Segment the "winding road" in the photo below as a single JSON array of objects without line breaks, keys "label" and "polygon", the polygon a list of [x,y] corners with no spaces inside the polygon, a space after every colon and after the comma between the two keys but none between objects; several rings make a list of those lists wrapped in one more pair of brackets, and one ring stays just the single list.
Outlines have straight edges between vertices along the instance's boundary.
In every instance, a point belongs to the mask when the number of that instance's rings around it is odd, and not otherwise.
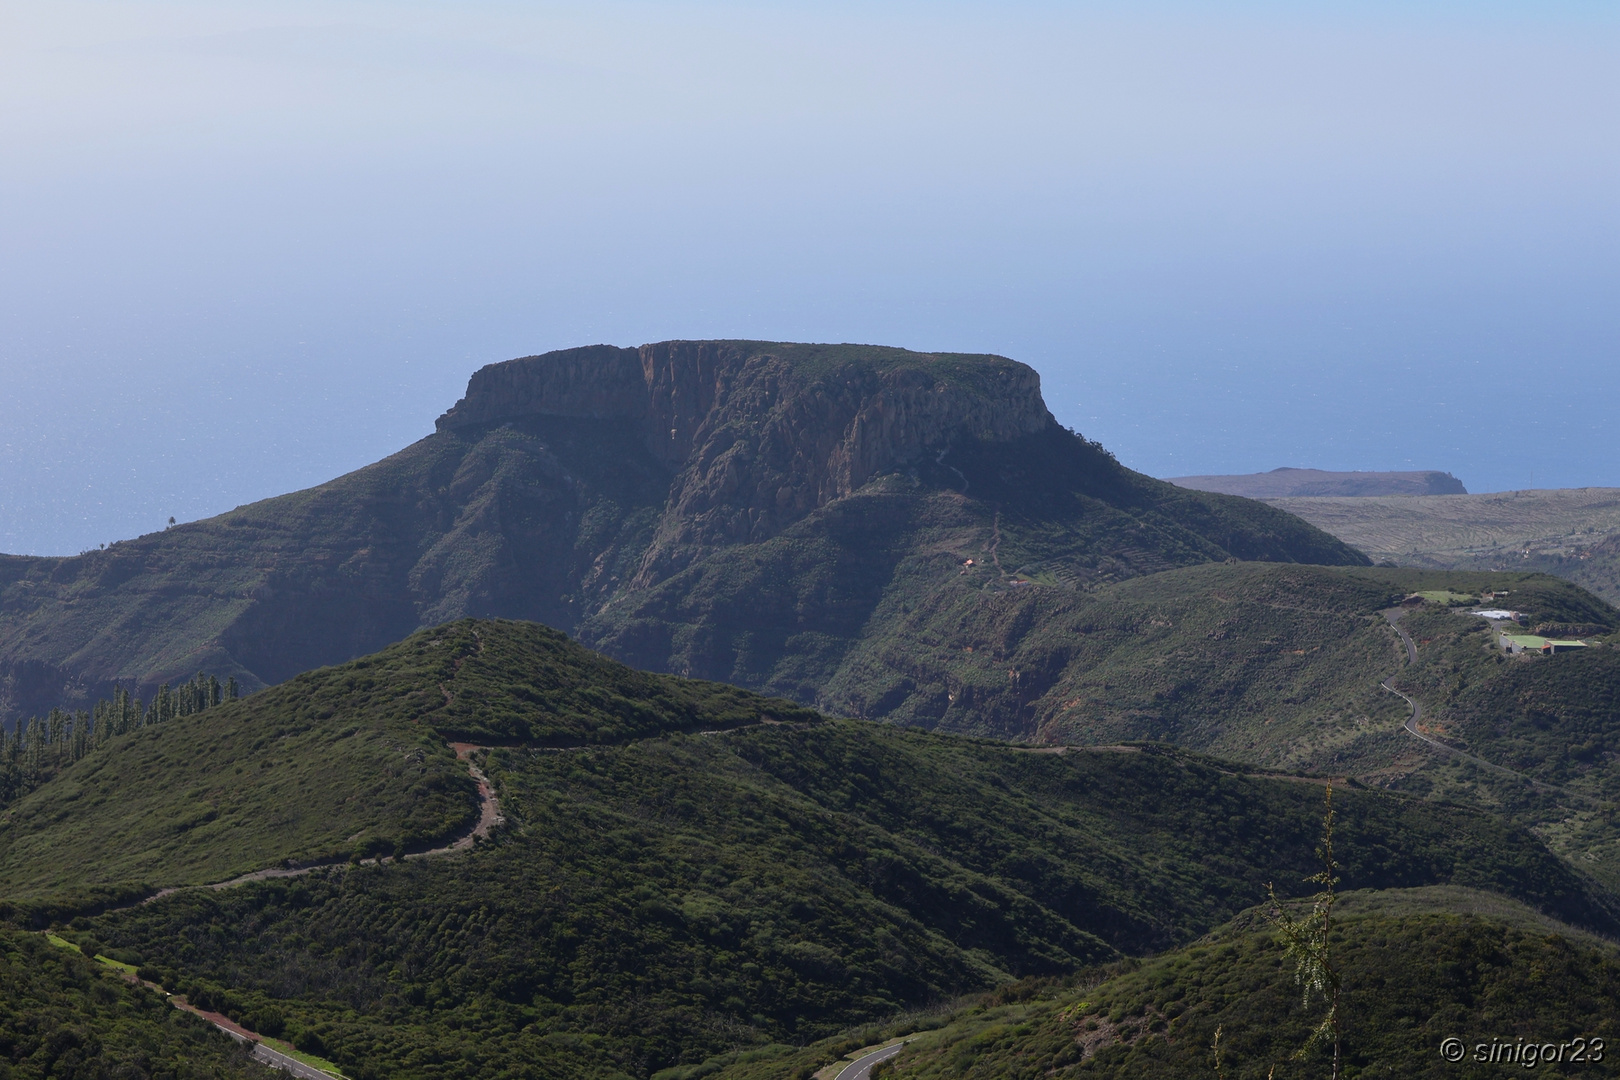
[{"label": "winding road", "polygon": [[869,1080],[873,1068],[879,1063],[895,1056],[904,1048],[905,1042],[901,1041],[864,1055],[857,1059],[838,1073],[835,1080]]},{"label": "winding road", "polygon": [[[451,743],[458,759],[466,762],[469,773],[477,785],[479,801],[479,819],[467,833],[445,846],[403,855],[404,859],[411,860],[445,855],[470,848],[481,838],[487,838],[494,828],[504,823],[497,796],[489,779],[470,759],[475,751],[488,748],[468,743]],[[255,871],[227,880],[206,885],[168,887],[142,899],[139,904],[149,904],[181,891],[197,889],[221,890],[261,880],[296,877],[308,874],[318,869],[344,864],[348,860],[330,859],[292,868],[276,867]],[[360,865],[377,865],[387,857],[361,859]]]},{"label": "winding road", "polygon": [[[1527,775],[1493,763],[1442,742],[1423,733],[1418,726],[1423,714],[1422,705],[1412,697],[1396,689],[1387,680],[1380,683],[1381,688],[1402,698],[1409,705],[1411,712],[1404,725],[1406,731],[1427,745],[1489,770],[1512,776],[1540,789],[1554,791],[1576,798],[1585,799],[1589,797],[1535,779]],[[1405,612],[1402,608],[1385,609],[1382,614],[1400,637],[1406,648],[1408,666],[1417,663],[1417,647],[1410,636],[1397,622]]]},{"label": "winding road", "polygon": [[[1381,688],[1402,698],[1409,705],[1411,712],[1403,728],[1413,736],[1430,746],[1488,768],[1519,776],[1520,774],[1483,760],[1442,742],[1423,733],[1418,726],[1422,716],[1422,705],[1410,696],[1396,689],[1387,680],[1380,683]],[[1417,663],[1417,647],[1410,635],[1399,624],[1399,620],[1406,613],[1404,608],[1390,608],[1381,612],[1405,645],[1408,667]]]},{"label": "winding road", "polygon": [[[126,973],[126,978],[166,995],[173,1005],[203,1018],[236,1040],[253,1044],[253,1056],[267,1066],[288,1072],[302,1080],[333,1080],[333,1075],[315,1068],[265,1044],[263,1036],[239,1025],[223,1015],[198,1008],[179,996],[167,995],[161,986]],[[408,860],[447,854],[467,849],[504,822],[492,783],[471,759],[473,753],[484,748],[471,743],[452,743],[457,759],[466,762],[469,773],[477,785],[480,807],[479,819],[467,833],[445,846],[402,856]],[[340,861],[331,860],[295,868],[274,868],[256,871],[210,885],[169,887],[143,899],[139,904],[148,904],[181,891],[200,889],[220,890],[265,879],[296,877],[327,866],[341,865]],[[377,865],[382,859],[362,859],[362,865]]]}]

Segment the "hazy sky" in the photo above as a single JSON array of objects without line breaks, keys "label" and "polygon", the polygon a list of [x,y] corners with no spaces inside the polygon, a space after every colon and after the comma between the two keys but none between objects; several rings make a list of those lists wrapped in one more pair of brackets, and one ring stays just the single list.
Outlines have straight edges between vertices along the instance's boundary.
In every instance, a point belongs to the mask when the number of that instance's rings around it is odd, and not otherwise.
[{"label": "hazy sky", "polygon": [[575,344],[728,336],[1001,352],[1037,367],[1056,416],[1155,476],[1276,468],[1448,468],[1474,490],[1620,484],[1620,8],[1605,2],[1017,4],[296,2],[102,3],[0,0],[0,551],[62,554],[323,481],[422,437],[480,364]]}]

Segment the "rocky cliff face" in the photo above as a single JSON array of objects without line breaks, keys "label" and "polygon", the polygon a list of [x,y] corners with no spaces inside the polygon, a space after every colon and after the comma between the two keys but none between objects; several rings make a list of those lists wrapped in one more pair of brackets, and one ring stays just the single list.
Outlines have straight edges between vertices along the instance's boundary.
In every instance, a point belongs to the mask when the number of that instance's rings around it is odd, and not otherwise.
[{"label": "rocky cliff face", "polygon": [[763,541],[830,501],[850,494],[874,477],[936,456],[963,438],[994,444],[1037,433],[1055,423],[1042,400],[1036,371],[1006,358],[919,354],[897,349],[724,341],[674,341],[627,349],[596,345],[490,365],[472,376],[466,396],[438,421],[439,430],[462,430],[538,416],[627,419],[639,424],[648,451],[674,472],[670,500],[633,584],[644,586],[678,571],[719,546]]},{"label": "rocky cliff face", "polygon": [[647,412],[647,397],[638,350],[601,345],[559,351],[487,365],[471,375],[465,396],[436,421],[438,431],[454,431],[530,417],[627,418],[641,419]]}]

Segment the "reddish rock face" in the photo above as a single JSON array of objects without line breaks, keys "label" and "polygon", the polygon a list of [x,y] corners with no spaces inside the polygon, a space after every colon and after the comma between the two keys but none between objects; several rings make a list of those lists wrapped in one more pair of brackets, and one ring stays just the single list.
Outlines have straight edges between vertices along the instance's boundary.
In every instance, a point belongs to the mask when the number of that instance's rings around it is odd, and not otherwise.
[{"label": "reddish rock face", "polygon": [[649,451],[673,470],[672,496],[634,583],[641,586],[662,579],[718,546],[767,538],[821,505],[853,492],[874,477],[946,450],[961,435],[996,443],[1039,432],[1054,422],[1041,397],[1038,373],[1025,365],[997,356],[939,356],[902,350],[727,341],[671,341],[627,349],[596,345],[489,365],[472,376],[466,396],[437,422],[440,430],[454,430],[540,415],[638,420]]}]

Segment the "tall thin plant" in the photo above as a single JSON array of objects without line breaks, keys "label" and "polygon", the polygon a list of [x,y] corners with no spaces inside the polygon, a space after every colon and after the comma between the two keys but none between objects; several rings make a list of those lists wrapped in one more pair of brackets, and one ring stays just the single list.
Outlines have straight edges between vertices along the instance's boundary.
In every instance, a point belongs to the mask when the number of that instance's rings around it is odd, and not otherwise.
[{"label": "tall thin plant", "polygon": [[1321,886],[1313,898],[1311,911],[1302,918],[1295,918],[1276,894],[1273,886],[1268,885],[1270,905],[1268,915],[1285,947],[1285,956],[1295,962],[1296,981],[1303,989],[1304,1006],[1309,1009],[1314,997],[1320,996],[1328,1006],[1325,1015],[1293,1057],[1302,1059],[1319,1044],[1330,1040],[1332,1044],[1332,1079],[1339,1080],[1341,1072],[1343,1025],[1341,972],[1333,960],[1329,941],[1339,868],[1334,855],[1334,822],[1333,791],[1330,784],[1326,790],[1322,840],[1316,852],[1323,869],[1305,881]]}]

